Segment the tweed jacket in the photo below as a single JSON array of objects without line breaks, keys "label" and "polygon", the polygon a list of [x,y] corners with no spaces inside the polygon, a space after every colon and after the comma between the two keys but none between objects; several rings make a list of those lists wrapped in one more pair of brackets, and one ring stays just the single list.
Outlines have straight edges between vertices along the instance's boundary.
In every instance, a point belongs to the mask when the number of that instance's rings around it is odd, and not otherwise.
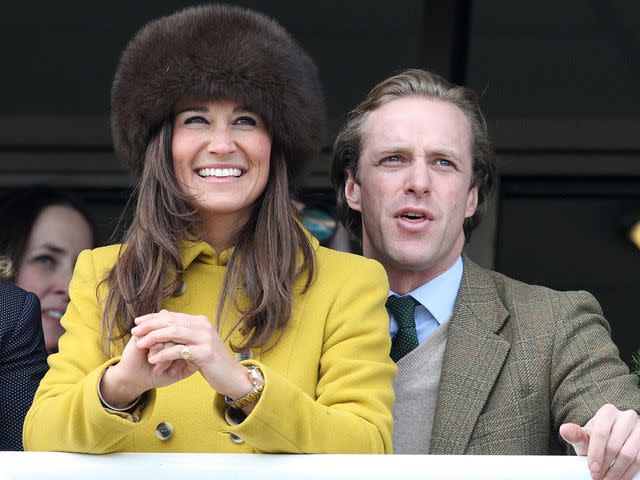
[{"label": "tweed jacket", "polygon": [[430,449],[431,454],[517,454],[524,455],[561,453],[566,450],[559,439],[558,430],[563,422],[586,423],[605,403],[611,403],[621,409],[640,410],[640,393],[635,376],[630,374],[610,336],[610,328],[596,300],[587,292],[560,292],[519,282],[480,267],[464,257],[464,272],[451,321],[437,399]]},{"label": "tweed jacket", "polygon": [[[102,371],[120,358],[104,359],[100,352],[100,332],[102,308],[107,285],[97,286],[116,260],[119,246],[112,246],[84,252],[79,257],[70,287],[71,302],[62,320],[66,332],[60,340],[59,353],[50,357],[51,369],[44,378],[25,421],[24,442],[27,450],[56,450],[93,453],[120,451],[159,452],[277,452],[306,453],[337,452],[382,453],[392,451],[391,442],[394,365],[388,355],[390,344],[387,315],[384,305],[388,289],[386,274],[378,262],[320,247],[312,238],[317,260],[317,272],[309,290],[301,295],[302,282],[297,283],[291,320],[270,348],[252,350],[252,359],[242,361],[260,366],[266,382],[262,396],[251,414],[240,424],[232,425],[225,420],[223,400],[198,372],[172,385],[150,391],[146,405],[139,414],[126,418],[108,412],[101,406],[97,393],[97,383]],[[213,323],[230,250],[217,254],[207,243],[201,242],[182,248],[185,290],[166,300],[162,308],[194,315],[206,315]],[[239,316],[232,310],[219,327],[222,339]],[[242,338],[238,330],[228,340],[238,344]],[[247,299],[239,297],[241,307]]]},{"label": "tweed jacket", "polygon": [[41,323],[40,304],[37,297],[4,280],[0,280],[0,450],[22,450],[22,426],[26,413],[32,402],[37,387],[47,368],[47,357]]}]

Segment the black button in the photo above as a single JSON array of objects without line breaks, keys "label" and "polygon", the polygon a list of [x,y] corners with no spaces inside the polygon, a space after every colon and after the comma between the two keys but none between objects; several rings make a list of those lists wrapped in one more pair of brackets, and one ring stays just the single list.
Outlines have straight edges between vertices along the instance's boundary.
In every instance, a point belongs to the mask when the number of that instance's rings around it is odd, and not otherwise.
[{"label": "black button", "polygon": [[172,437],[174,433],[174,429],[171,423],[167,422],[162,422],[157,425],[156,430],[156,434],[158,438],[162,441],[168,440]]},{"label": "black button", "polygon": [[185,282],[183,281],[179,287],[171,294],[175,297],[183,295],[186,291],[187,290],[187,286]]},{"label": "black button", "polygon": [[253,354],[251,350],[247,351],[245,351],[236,353],[235,356],[235,360],[238,362],[251,359],[253,358]]}]

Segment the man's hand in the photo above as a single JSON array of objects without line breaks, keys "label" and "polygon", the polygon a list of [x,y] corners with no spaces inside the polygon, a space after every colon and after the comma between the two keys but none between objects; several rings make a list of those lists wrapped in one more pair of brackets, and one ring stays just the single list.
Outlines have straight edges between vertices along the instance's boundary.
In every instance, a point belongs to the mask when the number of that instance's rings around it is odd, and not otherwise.
[{"label": "man's hand", "polygon": [[589,469],[594,480],[631,480],[640,470],[640,418],[634,410],[621,411],[611,404],[606,404],[582,427],[572,423],[563,424],[560,428],[560,434],[564,440],[572,445],[578,455],[587,456]]}]

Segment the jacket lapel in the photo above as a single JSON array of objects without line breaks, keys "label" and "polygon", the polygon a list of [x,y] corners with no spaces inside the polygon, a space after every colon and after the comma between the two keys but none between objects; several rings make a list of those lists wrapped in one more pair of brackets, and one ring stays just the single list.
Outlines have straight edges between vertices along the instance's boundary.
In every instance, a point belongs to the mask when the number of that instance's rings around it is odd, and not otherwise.
[{"label": "jacket lapel", "polygon": [[492,278],[480,267],[463,255],[464,271],[450,326],[441,375],[432,432],[430,450],[430,454],[464,454],[476,422],[496,381],[510,348],[510,343],[496,335],[508,317],[508,313],[501,301]]}]

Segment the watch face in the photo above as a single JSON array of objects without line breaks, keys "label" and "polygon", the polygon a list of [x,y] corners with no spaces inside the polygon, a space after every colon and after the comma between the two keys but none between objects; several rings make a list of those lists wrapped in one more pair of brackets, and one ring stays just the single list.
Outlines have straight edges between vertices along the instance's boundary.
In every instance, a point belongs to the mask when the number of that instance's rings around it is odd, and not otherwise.
[{"label": "watch face", "polygon": [[250,379],[254,386],[260,385],[264,385],[264,377],[261,371],[258,367],[252,366],[248,366],[248,371]]}]

